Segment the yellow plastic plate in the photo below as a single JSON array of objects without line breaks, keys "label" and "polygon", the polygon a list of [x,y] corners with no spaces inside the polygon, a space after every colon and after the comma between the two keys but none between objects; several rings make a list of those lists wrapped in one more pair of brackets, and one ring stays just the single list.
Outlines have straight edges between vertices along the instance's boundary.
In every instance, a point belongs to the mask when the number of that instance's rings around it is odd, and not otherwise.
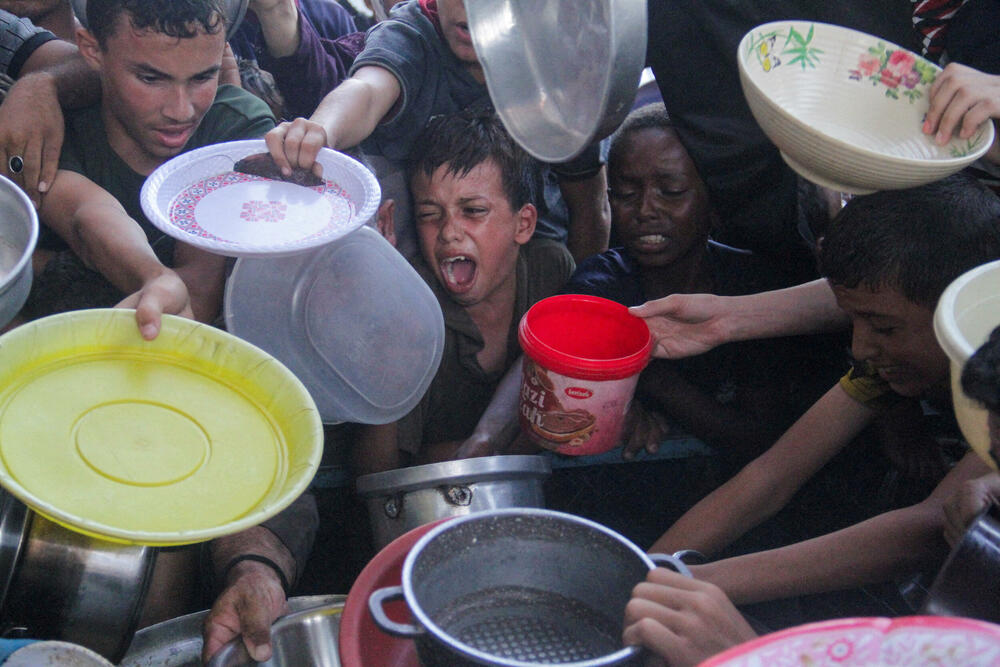
[{"label": "yellow plastic plate", "polygon": [[220,330],[179,317],[164,316],[161,334],[151,342],[140,338],[132,310],[79,310],[52,316],[21,326],[0,337],[0,484],[34,510],[68,528],[103,539],[154,546],[188,544],[234,533],[266,520],[289,505],[310,483],[319,465],[323,446],[322,426],[315,404],[300,381],[278,361],[258,348]]}]

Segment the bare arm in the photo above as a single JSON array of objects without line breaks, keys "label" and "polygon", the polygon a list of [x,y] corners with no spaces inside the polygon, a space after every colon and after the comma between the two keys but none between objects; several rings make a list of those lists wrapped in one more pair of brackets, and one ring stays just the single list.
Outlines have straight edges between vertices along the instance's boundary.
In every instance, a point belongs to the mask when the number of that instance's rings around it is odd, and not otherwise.
[{"label": "bare arm", "polygon": [[703,353],[723,343],[753,339],[816,333],[844,328],[848,321],[846,315],[837,307],[833,292],[824,278],[797,286],[751,295],[730,297],[705,294],[676,294],[629,309],[633,314],[645,319],[656,341],[654,356],[666,358],[680,358]]},{"label": "bare arm", "polygon": [[970,451],[942,481],[927,499],[916,505],[883,514],[845,529],[817,538],[785,547],[710,563],[692,569],[697,577],[713,583],[723,589],[734,603],[740,604],[846,588],[882,581],[936,562],[948,550],[943,535],[945,527],[944,504],[965,481],[985,473],[988,469],[976,455]]},{"label": "bare arm", "polygon": [[271,56],[277,58],[289,56],[295,52],[299,45],[300,36],[299,27],[299,12],[294,0],[251,0],[249,8],[254,11],[260,22],[263,37]]},{"label": "bare arm", "polygon": [[[191,317],[192,312],[187,289],[184,283],[175,272],[162,265],[155,255],[138,223],[129,217],[115,198],[85,177],[74,172],[61,170],[57,175],[50,192],[44,199],[40,213],[41,217],[58,235],[64,239],[87,266],[99,272],[116,287],[136,298],[135,303],[126,304],[137,308],[137,322],[144,337],[153,338],[159,332],[160,316],[163,312]],[[147,295],[155,298],[155,303],[142,302]]]},{"label": "bare arm", "polygon": [[594,176],[578,181],[563,179],[559,181],[560,190],[569,210],[570,225],[567,246],[574,258],[577,262],[608,249],[611,219],[610,208],[607,196],[607,178],[606,167],[602,166]]},{"label": "bare arm", "polygon": [[873,419],[873,411],[849,397],[837,384],[823,396],[767,451],[749,464],[735,476],[688,511],[650,548],[650,552],[672,553],[682,549],[696,549],[708,555],[722,549],[746,532],[779,511],[805,482],[864,428]]},{"label": "bare arm", "polygon": [[286,174],[290,174],[293,167],[313,169],[318,152],[324,145],[338,150],[355,146],[368,137],[399,99],[401,88],[395,76],[387,70],[376,66],[363,67],[325,96],[310,119],[298,118],[291,122],[282,123],[268,133],[265,138],[271,155]]},{"label": "bare arm", "polygon": [[280,568],[287,582],[295,581],[295,561],[293,555],[269,529],[257,526],[240,533],[214,540],[211,546],[213,570],[224,587],[204,622],[203,660],[207,662],[223,645],[241,635],[251,657],[258,662],[268,660],[271,654],[270,626],[286,609],[286,597],[279,575],[270,565],[252,560],[243,560],[229,567],[236,557],[247,554],[254,554],[267,558]]},{"label": "bare arm", "polygon": [[518,411],[522,373],[523,355],[511,366],[498,386],[489,404],[477,424],[471,436],[463,442],[453,457],[457,459],[492,455],[502,453],[520,432]]},{"label": "bare arm", "polygon": [[395,469],[402,467],[402,459],[398,448],[396,435],[397,431],[396,423],[382,425],[369,425],[361,428],[352,453],[352,461],[356,474],[361,475]]}]

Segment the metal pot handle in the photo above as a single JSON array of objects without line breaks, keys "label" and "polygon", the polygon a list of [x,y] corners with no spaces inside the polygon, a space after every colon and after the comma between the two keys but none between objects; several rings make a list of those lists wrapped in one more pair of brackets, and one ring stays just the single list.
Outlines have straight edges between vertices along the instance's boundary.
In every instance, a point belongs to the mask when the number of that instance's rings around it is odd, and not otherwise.
[{"label": "metal pot handle", "polygon": [[674,555],[658,553],[648,555],[655,565],[669,568],[680,574],[689,578],[693,578],[692,574],[685,563],[678,557]]},{"label": "metal pot handle", "polygon": [[369,610],[375,622],[384,632],[398,637],[413,638],[423,634],[423,628],[410,624],[398,623],[389,619],[384,610],[384,605],[388,602],[404,599],[403,586],[395,586],[378,589],[372,592],[368,601]]}]

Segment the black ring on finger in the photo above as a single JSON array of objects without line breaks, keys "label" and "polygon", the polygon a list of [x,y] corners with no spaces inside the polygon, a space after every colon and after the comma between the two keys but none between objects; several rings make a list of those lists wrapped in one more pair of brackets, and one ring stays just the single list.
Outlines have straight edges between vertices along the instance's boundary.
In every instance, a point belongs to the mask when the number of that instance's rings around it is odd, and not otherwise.
[{"label": "black ring on finger", "polygon": [[9,171],[13,174],[19,174],[23,171],[24,163],[23,158],[18,155],[14,155],[9,158],[8,165]]}]

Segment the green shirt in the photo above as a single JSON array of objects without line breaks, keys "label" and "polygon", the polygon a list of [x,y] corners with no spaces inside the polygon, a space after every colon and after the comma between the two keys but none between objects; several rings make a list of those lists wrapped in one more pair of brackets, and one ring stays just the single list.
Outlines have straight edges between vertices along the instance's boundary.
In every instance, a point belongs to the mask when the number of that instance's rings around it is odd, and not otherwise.
[{"label": "green shirt", "polygon": [[425,265],[415,262],[418,271],[434,292],[442,309],[445,323],[445,340],[441,364],[429,388],[418,405],[397,423],[397,444],[399,449],[415,455],[424,445],[464,439],[469,436],[489,403],[502,377],[521,354],[517,336],[517,327],[523,315],[535,302],[558,293],[574,270],[573,259],[564,245],[555,241],[539,239],[522,246],[517,261],[514,311],[507,337],[507,351],[505,364],[501,370],[489,374],[480,367],[476,356],[485,344],[482,335],[466,311],[452,299]]}]

